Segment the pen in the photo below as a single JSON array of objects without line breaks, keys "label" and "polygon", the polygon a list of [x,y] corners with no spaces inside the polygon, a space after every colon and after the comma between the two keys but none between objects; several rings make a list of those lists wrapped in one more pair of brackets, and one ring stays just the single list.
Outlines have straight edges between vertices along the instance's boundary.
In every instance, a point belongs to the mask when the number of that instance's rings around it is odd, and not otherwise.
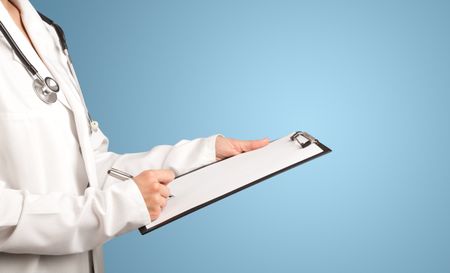
[{"label": "pen", "polygon": [[[130,174],[123,171],[119,170],[115,168],[112,168],[107,171],[107,174],[111,175],[111,176],[123,181],[127,180],[128,179],[132,179],[133,177],[134,176]],[[171,194],[169,197],[170,198],[174,197],[175,196]]]}]

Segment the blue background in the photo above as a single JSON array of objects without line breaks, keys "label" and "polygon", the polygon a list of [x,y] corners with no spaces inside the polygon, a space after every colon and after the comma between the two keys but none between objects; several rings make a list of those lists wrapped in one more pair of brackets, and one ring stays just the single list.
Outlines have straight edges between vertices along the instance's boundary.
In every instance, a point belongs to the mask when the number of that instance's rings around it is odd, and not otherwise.
[{"label": "blue background", "polygon": [[34,5],[64,27],[73,59],[91,112],[111,141],[111,150],[122,153],[144,151],[158,144],[173,144],[183,138],[205,137],[219,132],[227,136],[246,139],[265,137],[276,138],[298,129],[307,130],[333,149],[332,153],[219,202],[145,236],[133,232],[105,244],[105,260],[107,272],[425,272],[450,272],[450,174],[449,167],[450,141],[450,1],[363,1],[207,0],[66,1],[35,0]]}]

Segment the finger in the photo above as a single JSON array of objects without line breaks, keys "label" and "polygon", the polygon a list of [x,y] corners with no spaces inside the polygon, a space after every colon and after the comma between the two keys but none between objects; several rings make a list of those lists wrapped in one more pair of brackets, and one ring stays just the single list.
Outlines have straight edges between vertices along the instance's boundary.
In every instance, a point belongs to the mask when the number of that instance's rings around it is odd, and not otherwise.
[{"label": "finger", "polygon": [[149,200],[149,204],[151,209],[159,206],[161,195],[157,194],[153,194],[147,199]]},{"label": "finger", "polygon": [[241,145],[240,146],[242,151],[245,152],[251,151],[254,150],[261,148],[265,146],[269,143],[269,139],[268,138],[264,138],[264,139],[259,140],[241,141]]},{"label": "finger", "polygon": [[168,187],[164,185],[160,184],[161,186],[159,190],[160,191],[160,195],[164,197],[165,198],[169,197],[170,193],[170,191]]},{"label": "finger", "polygon": [[160,199],[160,203],[159,201],[161,209],[162,210],[165,206],[166,208],[167,203],[167,199],[161,196]]},{"label": "finger", "polygon": [[162,184],[166,185],[173,181],[175,177],[175,173],[172,170],[168,169],[164,169],[162,170],[156,170],[154,171],[159,182]]},{"label": "finger", "polygon": [[150,216],[152,221],[157,219],[159,216],[161,212],[161,207],[159,206],[153,206],[155,207],[151,208],[150,212]]}]

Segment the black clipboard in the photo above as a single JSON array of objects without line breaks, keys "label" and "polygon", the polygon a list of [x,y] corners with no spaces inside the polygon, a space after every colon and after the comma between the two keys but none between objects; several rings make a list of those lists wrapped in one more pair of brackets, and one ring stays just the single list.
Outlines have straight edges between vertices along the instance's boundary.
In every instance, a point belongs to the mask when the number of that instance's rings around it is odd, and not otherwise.
[{"label": "black clipboard", "polygon": [[[185,209],[178,209],[178,213],[173,213],[169,216],[165,216],[165,210],[163,210],[159,218],[148,225],[139,228],[140,233],[143,235],[155,230],[185,216],[207,206],[245,189],[249,187],[257,184],[274,176],[317,158],[332,151],[331,149],[326,146],[309,134],[301,131],[298,131],[285,137],[273,141],[268,145],[266,147],[282,140],[289,141],[296,146],[299,154],[309,149],[313,148],[317,151],[313,155],[304,157],[300,160],[291,162],[292,163],[278,168],[274,171],[261,176],[257,178],[245,182],[231,190],[227,190],[205,201],[199,201],[198,204],[187,206],[186,204]],[[194,176],[200,172],[207,173],[209,168],[214,168],[220,172],[220,164],[225,165],[225,163],[223,162],[236,160],[240,155],[233,157],[207,165],[177,177],[171,184],[171,185],[178,182],[183,183],[177,180],[189,179],[189,176]],[[175,193],[175,198],[180,198],[179,194]],[[165,209],[169,207],[170,202],[174,200],[169,200],[168,205]],[[247,153],[254,153],[259,150],[255,150]],[[182,202],[178,206],[184,206]],[[196,190],[194,188],[186,190]],[[222,172],[226,172],[225,168]]]}]

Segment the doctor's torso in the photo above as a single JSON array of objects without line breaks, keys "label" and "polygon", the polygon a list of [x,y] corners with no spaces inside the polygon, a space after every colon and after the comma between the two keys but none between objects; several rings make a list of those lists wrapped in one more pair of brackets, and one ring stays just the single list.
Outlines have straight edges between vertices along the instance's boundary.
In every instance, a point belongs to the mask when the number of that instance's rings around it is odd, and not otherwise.
[{"label": "doctor's torso", "polygon": [[[50,194],[54,192],[66,193],[72,195],[82,195],[88,184],[88,180],[81,152],[72,110],[64,93],[71,92],[76,94],[74,78],[65,80],[73,82],[72,90],[68,90],[68,85],[64,85],[58,94],[58,100],[52,104],[46,104],[37,97],[33,88],[33,79],[1,33],[0,35],[0,188],[19,190],[35,194]],[[51,26],[44,24],[48,37],[41,37],[46,40],[47,46],[52,53],[54,58],[39,55],[26,37],[8,14],[2,5],[0,5],[0,18],[20,48],[26,56],[43,76],[62,77],[71,77],[67,62],[66,56],[59,50],[57,36]],[[62,272],[63,267],[65,272],[88,272],[90,267],[88,252],[78,254],[54,256],[30,255],[19,255],[0,253],[0,272]],[[45,58],[60,69],[60,75],[52,75],[44,63]],[[51,213],[56,209],[48,205],[46,213]],[[40,208],[45,208],[45,204],[39,204]]]},{"label": "doctor's torso", "polygon": [[[0,174],[0,181],[8,181],[7,188],[22,189],[35,193],[47,193],[53,191],[58,191],[81,194],[88,184],[85,173],[72,114],[64,94],[70,90],[61,90],[58,95],[58,101],[52,104],[46,104],[37,97],[33,88],[33,80],[18,57],[14,53],[2,34],[0,40],[0,58],[2,62],[0,70],[0,165],[5,169]],[[2,20],[8,27],[9,32],[26,56],[43,76],[52,76],[38,54],[11,18],[8,18],[2,14]],[[56,58],[63,62],[65,55],[55,53]],[[47,30],[51,33],[52,29],[49,25]],[[68,77],[71,75],[59,75]],[[85,181],[82,185],[79,181]]]}]

